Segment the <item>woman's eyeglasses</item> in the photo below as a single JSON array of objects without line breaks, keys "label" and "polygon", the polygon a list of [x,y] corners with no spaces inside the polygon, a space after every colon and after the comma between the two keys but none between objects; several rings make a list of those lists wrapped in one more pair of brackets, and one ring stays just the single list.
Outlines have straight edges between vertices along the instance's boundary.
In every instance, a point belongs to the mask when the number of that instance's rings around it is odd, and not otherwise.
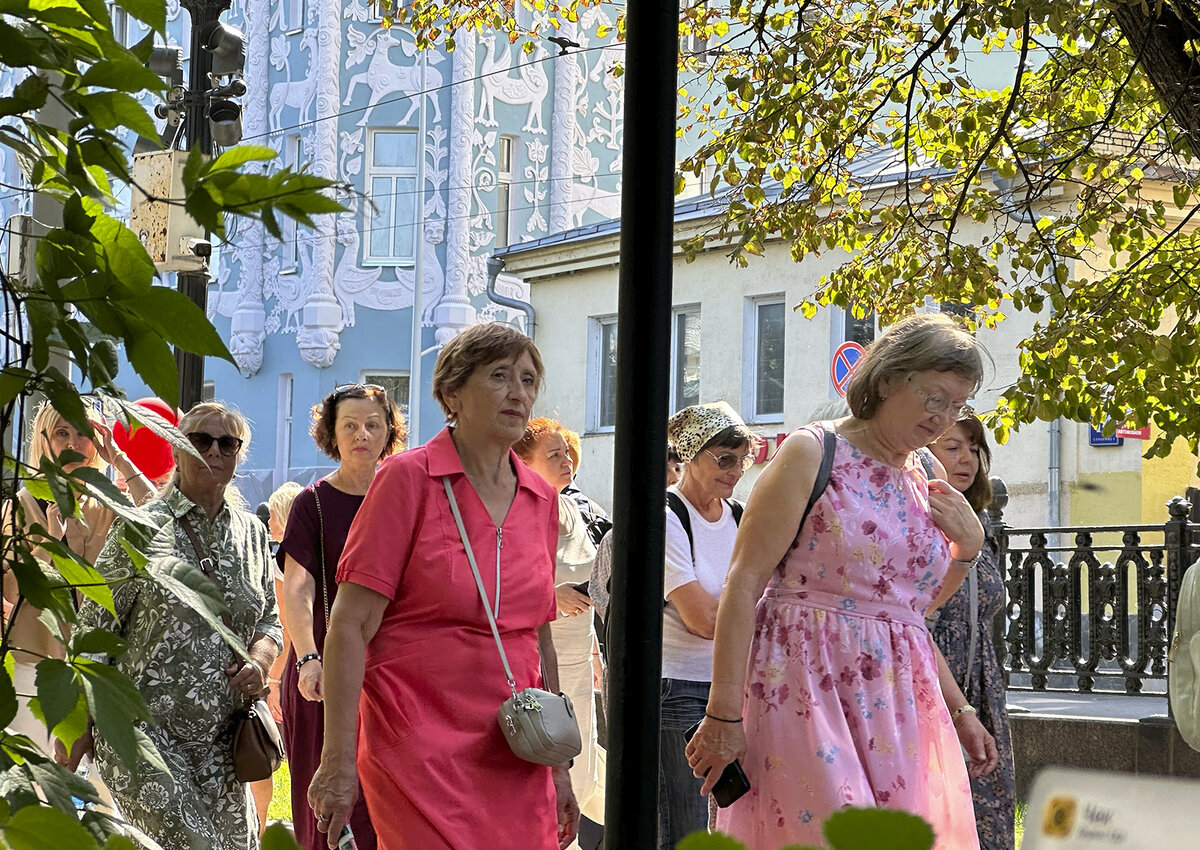
[{"label": "woman's eyeglasses", "polygon": [[709,450],[704,450],[715,462],[720,470],[725,471],[729,471],[740,465],[741,470],[746,471],[753,466],[755,459],[753,455],[748,453],[744,456],[740,456],[733,454],[727,454],[717,455]]},{"label": "woman's eyeglasses", "polygon": [[947,399],[939,395],[931,394],[922,388],[910,374],[906,380],[911,386],[913,390],[923,401],[924,407],[927,412],[934,415],[940,415],[949,411],[957,422],[964,410],[969,408],[968,403],[954,404]]},{"label": "woman's eyeglasses", "polygon": [[243,440],[227,434],[215,437],[205,432],[191,432],[185,435],[193,446],[202,454],[208,451],[215,441],[222,456],[230,457],[236,454],[243,445]]}]

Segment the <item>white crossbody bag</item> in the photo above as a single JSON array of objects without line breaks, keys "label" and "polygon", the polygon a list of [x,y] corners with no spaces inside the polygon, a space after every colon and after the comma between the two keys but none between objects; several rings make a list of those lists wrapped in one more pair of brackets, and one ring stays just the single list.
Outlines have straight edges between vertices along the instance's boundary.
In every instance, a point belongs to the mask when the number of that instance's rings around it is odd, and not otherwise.
[{"label": "white crossbody bag", "polygon": [[[512,751],[522,759],[542,765],[565,765],[582,751],[581,737],[572,703],[567,696],[532,687],[517,691],[516,684],[504,650],[498,629],[448,476],[443,476],[443,482],[450,505],[500,656],[512,696],[501,704],[497,716],[500,727]],[[497,588],[499,588],[499,550],[497,556]]]}]

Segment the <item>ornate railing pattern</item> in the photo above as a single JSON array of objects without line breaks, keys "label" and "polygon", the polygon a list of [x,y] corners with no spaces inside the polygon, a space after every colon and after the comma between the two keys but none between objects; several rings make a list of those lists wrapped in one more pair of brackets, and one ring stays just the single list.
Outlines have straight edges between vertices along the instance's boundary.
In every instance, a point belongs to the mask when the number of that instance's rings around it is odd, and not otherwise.
[{"label": "ornate railing pattern", "polygon": [[[1002,511],[1008,500],[1002,482],[995,480],[997,496],[989,512],[1000,548],[999,559],[1004,566],[1008,606],[997,624],[997,650],[1008,655],[1003,664],[1012,687],[1048,691],[1144,693],[1147,683],[1160,679],[1164,684],[1150,689],[1160,694],[1165,690],[1167,648],[1173,631],[1175,605],[1183,573],[1200,555],[1200,525],[1189,522],[1190,502],[1177,496],[1168,504],[1169,518],[1163,525],[1141,525],[1047,528],[1011,528],[1003,523]],[[1096,536],[1120,534],[1121,543],[1096,543]]]}]

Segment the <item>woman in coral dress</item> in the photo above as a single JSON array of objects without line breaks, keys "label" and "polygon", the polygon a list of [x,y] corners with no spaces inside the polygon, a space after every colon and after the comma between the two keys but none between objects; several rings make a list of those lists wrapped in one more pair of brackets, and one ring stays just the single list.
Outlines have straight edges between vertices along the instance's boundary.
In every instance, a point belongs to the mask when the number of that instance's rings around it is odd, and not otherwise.
[{"label": "woman in coral dress", "polygon": [[558,691],[557,662],[549,625],[557,616],[553,586],[558,535],[558,503],[554,489],[520,461],[510,447],[523,436],[542,380],[541,358],[529,338],[500,324],[480,324],[463,331],[443,348],[433,375],[434,393],[452,424],[425,445],[383,460],[353,524],[338,569],[338,590],[323,654],[325,722],[322,762],[308,790],[308,802],[331,849],[352,810],[360,779],[381,850],[555,850],[575,840],[579,816],[566,764],[547,767],[522,760],[511,751],[497,721],[496,712],[511,691],[443,484],[451,485],[518,689],[539,685]]},{"label": "woman in coral dress", "polygon": [[704,721],[685,751],[707,794],[727,763],[739,756],[753,790],[717,815],[717,826],[757,850],[774,850],[788,844],[823,845],[822,822],[842,807],[877,806],[907,810],[932,824],[940,850],[977,848],[963,744],[973,773],[995,766],[995,747],[945,670],[923,622],[926,610],[953,591],[977,557],[984,533],[964,497],[943,481],[929,481],[916,452],[950,426],[982,376],[975,340],[953,321],[935,314],[912,317],[893,326],[868,352],[857,368],[847,397],[854,415],[836,423],[836,449],[829,483],[801,528],[801,520],[823,456],[820,428],[805,428],[790,437],[752,491],[738,537],[729,582],[722,595],[715,635],[713,682]]}]

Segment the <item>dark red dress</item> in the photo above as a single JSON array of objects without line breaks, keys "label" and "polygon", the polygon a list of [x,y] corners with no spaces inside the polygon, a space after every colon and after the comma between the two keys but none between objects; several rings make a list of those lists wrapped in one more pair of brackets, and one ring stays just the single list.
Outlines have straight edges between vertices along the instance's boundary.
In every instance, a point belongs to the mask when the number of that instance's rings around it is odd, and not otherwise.
[{"label": "dark red dress", "polygon": [[[296,651],[292,646],[282,677],[281,703],[284,721],[284,734],[290,771],[293,826],[297,842],[307,850],[323,850],[327,847],[325,835],[317,831],[315,819],[307,801],[308,787],[320,763],[323,740],[324,703],[308,701],[297,690]],[[325,600],[322,591],[321,561],[318,552],[319,531],[317,510],[312,488],[305,488],[294,500],[277,557],[282,569],[288,554],[314,577],[313,634],[317,650],[323,653],[326,630]],[[324,524],[325,567],[329,606],[333,604],[337,588],[335,578],[337,566],[351,524],[363,501],[363,496],[344,493],[322,479],[317,484]],[[377,842],[361,789],[351,817],[351,825],[359,850],[376,850]]]}]

